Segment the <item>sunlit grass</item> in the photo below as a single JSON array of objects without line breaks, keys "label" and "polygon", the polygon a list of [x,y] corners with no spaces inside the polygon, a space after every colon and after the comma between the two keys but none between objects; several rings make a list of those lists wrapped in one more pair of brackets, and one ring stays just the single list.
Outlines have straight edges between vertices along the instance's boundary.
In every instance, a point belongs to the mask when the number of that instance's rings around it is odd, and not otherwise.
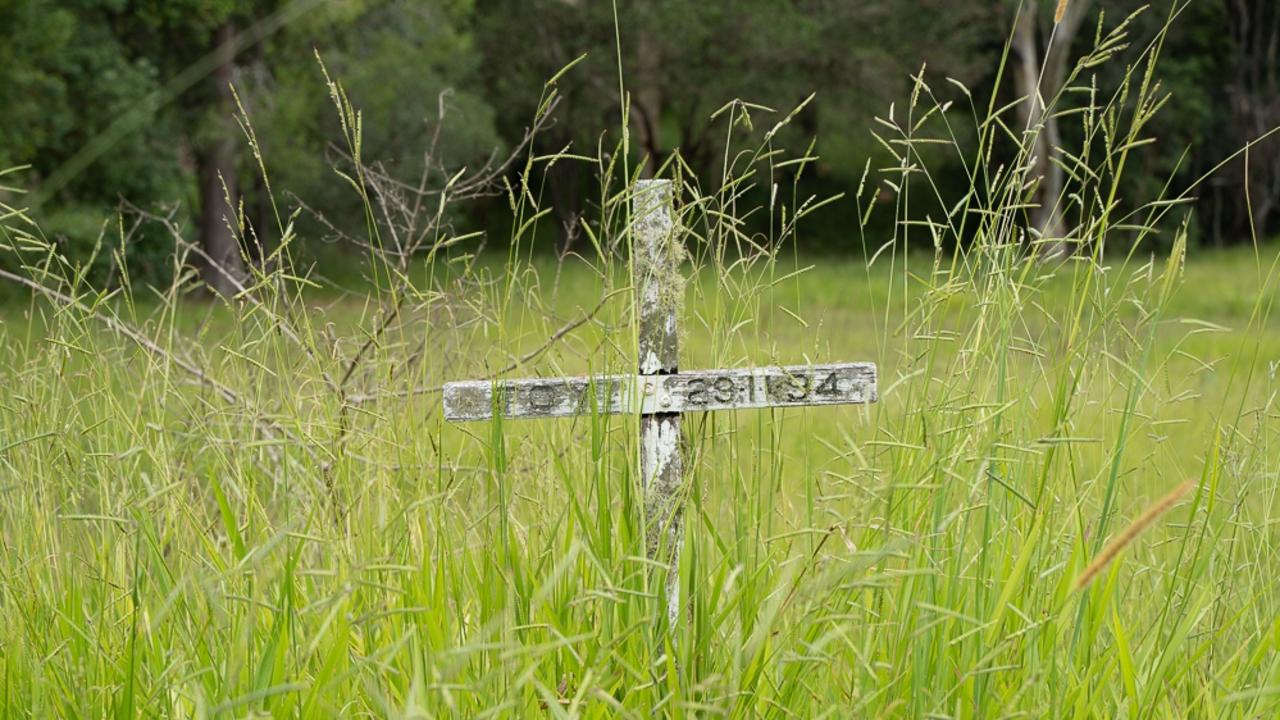
[{"label": "sunlit grass", "polygon": [[[1197,708],[1234,698],[1223,710],[1274,706],[1274,677],[1277,466],[1274,381],[1265,364],[1280,356],[1280,332],[1273,323],[1250,332],[1235,304],[1256,291],[1246,280],[1255,261],[1240,253],[1194,258],[1156,336],[1147,392],[1136,408],[1116,499],[1117,527],[1178,481],[1199,479],[1203,499],[1144,536],[1085,597],[1073,597],[1069,585],[1087,560],[1128,377],[1118,360],[1136,350],[1121,333],[1111,340],[1117,361],[1094,355],[1068,432],[1053,429],[1053,385],[1027,353],[1011,354],[1002,391],[993,367],[907,378],[921,362],[898,332],[879,350],[874,315],[889,282],[877,268],[869,284],[855,261],[821,261],[778,292],[807,327],[787,313],[763,313],[718,358],[737,363],[871,358],[880,361],[885,402],[871,410],[831,408],[691,417],[688,434],[697,459],[684,574],[694,613],[671,647],[653,630],[661,603],[646,592],[629,500],[627,423],[562,420],[506,424],[504,469],[495,474],[487,428],[441,426],[432,396],[379,402],[357,414],[346,457],[330,458],[324,447],[340,424],[311,370],[276,366],[270,375],[225,355],[219,373],[318,450],[274,442],[283,459],[277,471],[241,407],[227,408],[145,354],[42,304],[5,310],[3,578],[9,708],[70,714],[121,706],[133,681],[135,707],[162,714],[259,708],[326,715],[358,707],[394,714],[417,705],[468,715],[504,697],[518,715],[559,699],[601,712],[612,706],[712,707],[822,709],[978,707],[956,697],[980,677],[1006,711],[1075,696],[1087,713],[1126,707],[1130,694],[1157,681],[1185,691],[1133,699],[1141,707]],[[588,325],[526,372],[582,372],[605,331]],[[205,347],[244,347],[260,336],[215,309],[207,322],[194,306],[181,319],[202,318]],[[599,296],[590,271],[563,267],[556,313],[568,318]],[[469,377],[526,348],[484,348],[478,340],[466,363],[429,376]],[[350,332],[360,324],[360,304],[317,294],[317,316]],[[683,353],[690,368],[717,360],[709,328],[690,321]],[[956,299],[944,325],[963,335],[977,320],[971,300]],[[974,475],[980,439],[999,449],[999,479]],[[1236,439],[1217,429],[1233,398],[1246,400]],[[1046,307],[1063,307],[1070,293],[1056,279],[1044,289]],[[510,517],[511,546],[499,552],[498,511]],[[1243,395],[1231,383],[1251,367],[1259,376]],[[956,363],[957,350],[940,344],[935,363]],[[1217,306],[1194,288],[1223,286]],[[546,279],[556,268],[543,261],[528,278]],[[704,301],[689,304],[687,318],[709,313]],[[1050,448],[1060,456],[1043,477]]]},{"label": "sunlit grass", "polygon": [[[515,226],[508,248],[472,258],[444,231],[410,263],[385,254],[387,228],[370,210],[365,292],[341,292],[290,276],[291,229],[281,228],[279,261],[232,301],[198,301],[177,290],[103,293],[80,285],[36,229],[8,215],[5,242],[46,253],[25,271],[36,298],[0,310],[0,712],[6,716],[351,717],[689,716],[862,717],[1272,717],[1280,707],[1280,476],[1276,246],[1184,258],[1186,238],[1159,198],[1138,207],[1152,222],[1123,229],[1137,250],[1104,252],[1118,168],[1103,162],[1073,186],[1080,253],[1065,264],[1040,262],[1020,226],[1027,178],[995,166],[974,173],[974,192],[939,204],[956,212],[921,225],[910,193],[932,192],[913,149],[944,115],[922,82],[911,104],[879,127],[903,163],[885,174],[899,191],[891,239],[850,234],[875,261],[807,257],[794,251],[794,218],[820,202],[776,192],[767,208],[738,208],[739,191],[798,165],[759,134],[706,190],[673,159],[661,172],[678,180],[690,262],[681,341],[684,368],[870,359],[880,364],[880,404],[686,416],[688,494],[681,625],[668,627],[660,566],[645,558],[633,417],[445,425],[437,405],[444,380],[631,370],[635,358],[626,210],[634,177],[622,151],[531,160],[508,195]],[[576,253],[561,262],[529,251],[539,214],[538,170],[553,162],[589,162],[602,180],[597,207]],[[1142,134],[1128,113],[1151,101],[1141,93],[1131,104],[1102,100],[1082,115],[1108,127],[1100,148],[1113,156]],[[995,121],[981,123],[977,149],[955,148],[978,169],[992,146],[1021,137]],[[1118,537],[1124,547],[1080,590],[1081,573]],[[747,114],[770,115],[734,102],[724,110],[731,142]],[[358,158],[358,123],[347,122],[345,142]],[[873,188],[841,201],[865,209]],[[1190,480],[1186,495],[1149,508]],[[334,83],[338,112],[355,117]],[[764,215],[757,234],[741,219]]]}]

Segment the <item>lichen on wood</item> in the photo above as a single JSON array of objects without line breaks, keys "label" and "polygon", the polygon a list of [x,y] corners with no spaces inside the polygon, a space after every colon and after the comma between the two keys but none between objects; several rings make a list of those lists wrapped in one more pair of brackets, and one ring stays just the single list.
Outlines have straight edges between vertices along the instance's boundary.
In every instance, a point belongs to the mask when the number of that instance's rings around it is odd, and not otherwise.
[{"label": "lichen on wood", "polygon": [[[640,180],[634,187],[632,226],[632,257],[638,317],[638,371],[641,376],[668,375],[678,371],[678,321],[684,290],[684,280],[680,273],[684,253],[674,214],[674,184],[669,180]],[[679,616],[679,554],[683,539],[683,476],[681,422],[679,413],[644,414],[640,420],[641,443],[640,468],[644,486],[647,551],[650,558],[668,566],[665,582],[668,616],[672,628],[677,624]]]},{"label": "lichen on wood", "polygon": [[443,388],[444,417],[450,421],[470,421],[490,419],[495,409],[508,419],[580,416],[594,414],[657,414],[868,403],[877,401],[876,368],[873,363],[832,363],[794,366],[685,371],[653,375],[613,375],[449,382]]},{"label": "lichen on wood", "polygon": [[674,183],[670,180],[638,180],[633,192],[632,235],[632,258],[639,326],[639,369],[642,374],[673,372],[678,364],[678,318],[682,308],[685,284],[680,268],[686,256],[678,231],[674,208]]}]

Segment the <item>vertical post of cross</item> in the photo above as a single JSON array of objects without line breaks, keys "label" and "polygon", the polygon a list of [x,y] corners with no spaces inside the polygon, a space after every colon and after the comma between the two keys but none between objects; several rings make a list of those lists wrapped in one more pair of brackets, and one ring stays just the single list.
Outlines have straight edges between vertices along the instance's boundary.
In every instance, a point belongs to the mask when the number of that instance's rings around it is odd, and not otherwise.
[{"label": "vertical post of cross", "polygon": [[668,615],[672,628],[677,624],[680,604],[679,558],[683,540],[683,466],[681,452],[681,421],[679,412],[661,412],[661,408],[671,403],[671,399],[651,396],[659,391],[659,383],[645,380],[645,376],[673,375],[678,369],[678,317],[683,291],[680,267],[683,251],[674,216],[674,188],[671,179],[638,180],[633,193],[632,234],[632,257],[638,317],[638,371],[646,399],[652,398],[659,412],[642,414],[640,421],[641,446],[640,467],[643,482],[646,541],[648,556],[668,566],[665,586]]}]

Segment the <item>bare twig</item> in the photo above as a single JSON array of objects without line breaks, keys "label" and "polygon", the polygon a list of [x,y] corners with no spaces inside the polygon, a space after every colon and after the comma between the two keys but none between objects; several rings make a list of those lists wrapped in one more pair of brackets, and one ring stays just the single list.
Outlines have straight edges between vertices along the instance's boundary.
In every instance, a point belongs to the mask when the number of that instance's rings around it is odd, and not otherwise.
[{"label": "bare twig", "polygon": [[[104,324],[112,331],[130,340],[147,352],[163,361],[179,368],[193,377],[199,384],[209,388],[227,404],[240,406],[250,410],[255,416],[254,420],[263,436],[270,440],[275,439],[277,434],[303,446],[300,440],[280,425],[265,418],[235,390],[211,376],[192,361],[174,353],[159,345],[141,332],[115,317],[88,306],[78,299],[23,276],[0,269],[0,278],[22,285],[67,307],[73,307]],[[274,461],[279,461],[278,451],[268,445],[268,450]]]},{"label": "bare twig", "polygon": [[171,236],[178,246],[196,254],[228,278],[236,291],[236,297],[244,299],[254,305],[256,309],[275,320],[280,332],[303,351],[317,366],[323,378],[332,391],[338,392],[339,388],[317,357],[313,346],[305,342],[292,325],[289,319],[268,307],[238,278],[224,268],[202,248],[184,238],[180,229],[172,219],[176,209],[171,209],[167,215],[162,216],[144,210],[121,198],[121,206],[140,218],[146,219],[161,225]]},{"label": "bare twig", "polygon": [[[545,352],[567,335],[593,319],[607,303],[611,296],[606,296],[590,311],[585,313],[578,318],[564,325],[553,333],[540,345],[509,364],[480,378],[482,380],[493,380],[526,364]],[[357,405],[384,399],[405,398],[442,392],[443,386],[429,386],[398,391],[352,395],[348,396],[348,401]]]}]

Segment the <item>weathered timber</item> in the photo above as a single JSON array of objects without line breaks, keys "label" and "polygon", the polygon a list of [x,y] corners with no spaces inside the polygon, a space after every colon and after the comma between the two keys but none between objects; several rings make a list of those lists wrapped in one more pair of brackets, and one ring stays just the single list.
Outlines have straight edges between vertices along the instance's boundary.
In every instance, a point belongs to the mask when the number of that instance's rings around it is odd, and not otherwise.
[{"label": "weathered timber", "polygon": [[[678,316],[683,297],[684,284],[680,272],[684,243],[678,238],[674,208],[674,183],[669,180],[641,180],[636,183],[632,200],[631,228],[633,281],[636,288],[638,320],[638,370],[647,390],[656,379],[675,374],[678,369]],[[642,412],[640,419],[640,468],[643,481],[647,556],[666,565],[665,590],[670,628],[678,624],[680,603],[679,560],[683,542],[683,467],[680,412],[668,408],[653,412]]]},{"label": "weathered timber", "polygon": [[872,403],[877,400],[877,370],[873,363],[835,363],[797,366],[688,371],[669,375],[609,375],[605,376],[450,382],[444,386],[444,414],[448,421],[473,421],[491,419],[496,407],[505,419],[564,417],[595,414],[652,414],[761,409],[775,407]]},{"label": "weathered timber", "polygon": [[684,290],[680,269],[684,254],[673,206],[674,187],[670,180],[639,180],[632,195],[631,245],[638,342],[636,374],[493,381],[446,382],[443,398],[445,419],[452,421],[480,421],[499,416],[512,419],[579,416],[594,414],[639,414],[640,448],[639,462],[644,494],[644,518],[648,557],[666,568],[664,586],[670,629],[677,627],[680,614],[679,560],[683,539],[684,484],[681,415],[688,412],[862,403],[878,401],[876,365],[869,362],[680,372],[678,368],[678,318]]}]

